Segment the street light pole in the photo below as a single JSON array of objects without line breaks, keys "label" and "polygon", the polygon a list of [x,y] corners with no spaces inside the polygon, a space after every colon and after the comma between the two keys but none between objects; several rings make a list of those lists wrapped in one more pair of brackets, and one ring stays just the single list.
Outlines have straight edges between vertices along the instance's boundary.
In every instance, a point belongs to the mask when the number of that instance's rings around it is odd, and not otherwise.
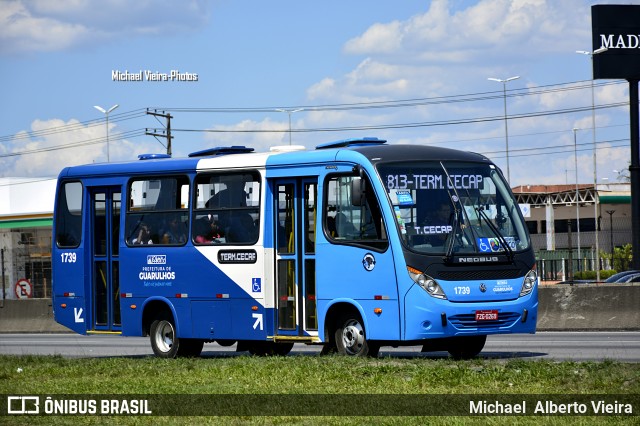
[{"label": "street light pole", "polygon": [[613,213],[615,213],[615,210],[606,210],[606,213],[609,214],[610,218],[610,240],[611,260],[611,267],[613,270],[614,252],[613,234],[612,217]]},{"label": "street light pole", "polygon": [[504,115],[505,132],[506,150],[507,175],[507,182],[511,185],[510,175],[509,146],[508,135],[507,112],[506,89],[506,83],[520,78],[520,76],[514,76],[506,79],[488,78],[488,80],[498,82],[503,84]]},{"label": "street light pole", "polygon": [[[595,259],[596,263],[596,282],[600,282],[600,265],[599,242],[599,232],[598,225],[599,211],[598,207],[599,201],[599,197],[597,187],[598,180],[597,179],[597,157],[596,134],[595,98],[594,89],[594,81],[592,77],[591,82],[592,119],[593,158],[594,200],[595,247],[596,257]],[[609,49],[605,47],[602,47],[592,52],[588,51],[576,51],[576,53],[586,55],[593,61],[593,55],[601,53]]]},{"label": "street light pole", "polygon": [[[581,261],[581,254],[580,231],[580,216],[579,212],[580,202],[579,194],[578,173],[577,150],[577,138],[576,136],[578,128],[573,128],[574,142],[574,156],[575,174],[576,184],[575,182],[576,200],[576,213],[577,235],[578,257],[578,266]],[[580,266],[578,268],[580,272]]]},{"label": "street light pole", "polygon": [[107,162],[110,162],[110,158],[109,137],[109,114],[119,106],[120,105],[116,104],[107,110],[99,106],[94,106],[94,109],[95,108],[106,115],[106,128],[107,148]]},{"label": "street light pole", "polygon": [[291,136],[292,131],[291,124],[291,115],[294,113],[299,112],[305,110],[301,108],[299,109],[288,110],[286,109],[277,109],[274,111],[280,112],[284,112],[288,114],[289,122],[289,145],[293,144],[292,143]]}]

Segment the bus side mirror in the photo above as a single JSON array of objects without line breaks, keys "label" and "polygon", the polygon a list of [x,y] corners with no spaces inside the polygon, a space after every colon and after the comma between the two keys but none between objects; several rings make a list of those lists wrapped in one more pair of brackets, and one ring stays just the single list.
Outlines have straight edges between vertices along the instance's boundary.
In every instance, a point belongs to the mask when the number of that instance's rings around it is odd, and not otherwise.
[{"label": "bus side mirror", "polygon": [[365,205],[365,181],[360,177],[354,177],[351,182],[351,206],[361,206]]}]

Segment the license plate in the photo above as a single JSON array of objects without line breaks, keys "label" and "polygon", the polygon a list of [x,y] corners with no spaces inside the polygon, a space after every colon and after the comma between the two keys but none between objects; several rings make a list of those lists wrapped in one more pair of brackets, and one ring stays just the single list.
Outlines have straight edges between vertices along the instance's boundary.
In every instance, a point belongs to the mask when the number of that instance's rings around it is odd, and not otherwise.
[{"label": "license plate", "polygon": [[476,321],[482,321],[497,320],[498,318],[498,310],[479,310],[475,312],[475,317]]}]

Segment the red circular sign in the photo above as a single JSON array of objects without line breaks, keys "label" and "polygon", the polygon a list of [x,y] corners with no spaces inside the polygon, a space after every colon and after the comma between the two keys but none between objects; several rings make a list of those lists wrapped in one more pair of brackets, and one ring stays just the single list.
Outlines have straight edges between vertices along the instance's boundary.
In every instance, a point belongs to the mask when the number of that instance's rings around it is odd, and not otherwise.
[{"label": "red circular sign", "polygon": [[31,298],[33,294],[33,287],[31,283],[26,279],[19,279],[15,286],[15,294],[18,299],[24,299]]}]

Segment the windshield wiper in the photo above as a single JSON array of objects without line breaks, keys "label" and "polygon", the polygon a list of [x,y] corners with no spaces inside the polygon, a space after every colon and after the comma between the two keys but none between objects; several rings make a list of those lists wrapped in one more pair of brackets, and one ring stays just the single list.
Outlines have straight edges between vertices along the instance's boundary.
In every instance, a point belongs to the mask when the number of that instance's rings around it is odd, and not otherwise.
[{"label": "windshield wiper", "polygon": [[514,258],[514,254],[513,251],[507,242],[505,238],[501,233],[495,226],[485,212],[484,208],[481,204],[479,207],[475,207],[475,209],[478,214],[479,218],[484,219],[484,220],[492,232],[497,238],[507,254],[508,258],[512,262]]},{"label": "windshield wiper", "polygon": [[[452,232],[450,233],[446,243],[447,243],[447,248],[445,254],[444,261],[448,263],[452,260],[452,255],[456,237],[457,227],[459,223],[458,212],[454,203],[454,211],[452,219],[449,223],[452,227]],[[453,224],[450,223],[453,221]]]},{"label": "windshield wiper", "polygon": [[459,216],[461,211],[468,223],[468,218],[463,208],[459,210],[457,206],[460,205],[460,197],[455,187],[452,182],[449,172],[442,161],[440,161],[440,165],[446,176],[448,184],[447,187],[447,191],[453,210],[453,220],[452,231],[447,241],[447,247],[444,259],[445,262],[451,262],[456,239],[460,222]]}]

